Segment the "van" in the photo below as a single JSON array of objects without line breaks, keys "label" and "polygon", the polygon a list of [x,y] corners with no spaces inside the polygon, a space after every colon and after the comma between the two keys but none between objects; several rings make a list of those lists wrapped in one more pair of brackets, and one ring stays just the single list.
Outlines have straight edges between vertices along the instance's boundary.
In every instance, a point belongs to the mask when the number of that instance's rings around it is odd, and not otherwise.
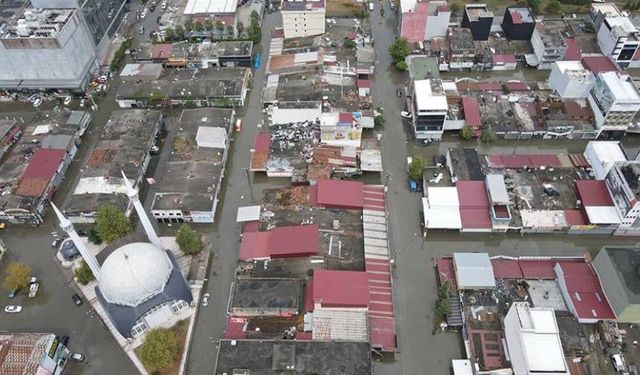
[{"label": "van", "polygon": [[372,11],[374,10],[374,3],[372,2],[370,2],[368,6],[369,6],[369,10]]}]

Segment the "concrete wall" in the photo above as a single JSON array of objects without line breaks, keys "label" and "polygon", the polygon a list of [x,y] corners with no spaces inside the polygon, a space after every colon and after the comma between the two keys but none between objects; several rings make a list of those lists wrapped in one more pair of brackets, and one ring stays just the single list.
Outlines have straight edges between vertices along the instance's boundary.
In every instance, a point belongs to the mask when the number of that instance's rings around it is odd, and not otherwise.
[{"label": "concrete wall", "polygon": [[515,375],[524,374],[528,374],[527,366],[521,339],[520,334],[520,324],[516,309],[512,307],[505,316],[504,321],[505,340],[506,340],[512,367]]}]

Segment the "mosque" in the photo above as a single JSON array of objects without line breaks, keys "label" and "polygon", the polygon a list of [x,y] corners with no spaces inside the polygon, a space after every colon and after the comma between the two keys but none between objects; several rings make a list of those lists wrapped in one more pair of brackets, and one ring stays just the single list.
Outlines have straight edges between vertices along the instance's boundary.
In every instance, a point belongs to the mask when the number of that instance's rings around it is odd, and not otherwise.
[{"label": "mosque", "polygon": [[123,245],[112,252],[100,266],[97,259],[88,249],[85,243],[76,232],[71,222],[65,218],[56,206],[51,203],[60,222],[60,226],[68,235],[93,273],[97,282],[96,295],[99,302],[120,334],[126,338],[132,338],[149,329],[161,326],[192,303],[193,297],[188,283],[181,271],[173,254],[164,248],[151,223],[139,199],[137,189],[132,186],[123,174],[124,182],[129,200],[134,207],[150,242],[135,242]]}]

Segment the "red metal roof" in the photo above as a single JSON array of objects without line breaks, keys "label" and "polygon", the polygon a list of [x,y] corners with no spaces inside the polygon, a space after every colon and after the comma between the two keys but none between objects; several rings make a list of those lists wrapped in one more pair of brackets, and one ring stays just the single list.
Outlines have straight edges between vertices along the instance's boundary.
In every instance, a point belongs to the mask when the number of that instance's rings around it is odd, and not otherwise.
[{"label": "red metal roof", "polygon": [[611,61],[608,57],[602,55],[598,56],[586,56],[582,57],[581,62],[584,67],[589,70],[595,75],[601,72],[618,71],[617,67]]},{"label": "red metal roof", "polygon": [[552,280],[556,279],[555,271],[553,269],[555,262],[551,260],[519,260],[519,265],[523,275],[524,279],[543,279]]},{"label": "red metal roof", "polygon": [[367,307],[369,304],[369,277],[366,272],[352,271],[323,270],[319,269],[314,271],[313,282],[313,294],[314,302],[320,304],[324,307]]},{"label": "red metal roof", "polygon": [[416,43],[424,40],[428,14],[428,2],[418,2],[414,10],[402,13],[401,30],[401,36],[405,38],[412,43]]},{"label": "red metal roof", "polygon": [[523,279],[523,274],[519,264],[518,260],[512,259],[492,259],[491,261],[494,274],[495,278],[512,279]]},{"label": "red metal roof", "polygon": [[297,333],[296,331],[296,341],[311,341],[313,336],[312,332],[302,332],[298,331]]},{"label": "red metal roof", "polygon": [[474,209],[489,208],[489,199],[488,201],[486,186],[484,181],[468,181],[458,181],[456,184],[456,189],[458,193],[459,207],[467,209]]},{"label": "red metal roof", "polygon": [[592,180],[577,180],[575,181],[578,194],[582,202],[585,207],[592,206],[613,206],[613,202],[608,189],[604,181]]},{"label": "red metal roof", "polygon": [[450,286],[452,290],[457,290],[456,278],[453,263],[453,257],[442,257],[437,259],[436,266],[439,278],[440,284],[444,284],[444,282],[448,281]]},{"label": "red metal roof", "polygon": [[581,210],[573,209],[566,209],[568,210],[564,210],[564,214],[567,224],[572,226],[575,225],[587,225],[588,221],[584,216],[583,212]]},{"label": "red metal roof", "polygon": [[587,168],[591,167],[590,163],[587,160],[582,154],[569,154],[569,158],[573,165],[577,168]]},{"label": "red metal roof", "polygon": [[171,55],[173,47],[173,45],[171,44],[155,44],[152,49],[151,56],[152,59],[168,59]]},{"label": "red metal roof", "polygon": [[512,11],[510,12],[513,24],[521,24],[522,22],[522,18],[521,14],[517,11]]},{"label": "red metal roof", "polygon": [[243,223],[242,233],[249,233],[258,232],[259,228],[259,221],[249,221]]},{"label": "red metal roof", "polygon": [[32,157],[27,167],[23,173],[21,178],[33,178],[50,179],[52,178],[62,162],[66,153],[66,150],[56,149],[43,149],[41,148],[36,151]]},{"label": "red metal roof", "polygon": [[517,63],[516,59],[514,54],[496,54],[492,55],[493,64],[501,64],[499,63],[506,64],[510,64]]},{"label": "red metal roof", "polygon": [[371,85],[369,80],[365,79],[359,79],[358,78],[357,83],[358,88],[370,88]]},{"label": "red metal roof", "polygon": [[268,133],[259,133],[256,137],[255,139],[254,146],[255,151],[267,151],[270,149],[271,139],[271,135]]},{"label": "red metal roof", "polygon": [[319,244],[319,228],[317,224],[305,225],[278,227],[273,228],[270,232],[271,234],[268,247],[271,258],[291,257],[303,257],[317,255]]},{"label": "red metal roof", "polygon": [[463,229],[487,229],[492,228],[492,223],[490,218],[488,209],[460,209],[461,224]]},{"label": "red metal roof", "polygon": [[395,320],[393,317],[389,318],[369,316],[370,338],[371,345],[376,348],[382,348],[382,351],[394,351],[397,347],[395,325]]},{"label": "red metal roof", "polygon": [[481,122],[479,106],[478,100],[474,97],[467,96],[462,98],[462,105],[466,123],[473,127],[477,129],[481,126]]},{"label": "red metal roof", "polygon": [[318,188],[317,197],[318,204],[324,206],[357,209],[361,209],[364,205],[364,186],[362,182],[353,181],[331,180],[319,180],[317,184]]},{"label": "red metal roof", "polygon": [[339,122],[342,123],[351,123],[353,120],[353,113],[349,112],[340,112],[338,116]]},{"label": "red metal roof", "polygon": [[541,154],[537,155],[491,155],[487,156],[490,165],[495,168],[507,168],[514,169],[526,167],[539,167],[543,166],[552,167],[561,167],[562,165],[559,158],[555,155],[544,155]]},{"label": "red metal roof", "polygon": [[579,319],[615,319],[615,316],[605,297],[600,284],[599,278],[589,263],[577,262],[557,262],[561,272],[559,276],[563,278],[566,286],[567,292],[570,297],[575,310],[575,313]]},{"label": "red metal roof", "polygon": [[575,39],[573,38],[564,38],[567,47],[566,53],[564,59],[566,61],[580,61],[582,57],[581,52],[577,43]]},{"label": "red metal roof", "polygon": [[242,339],[246,337],[246,333],[244,330],[244,326],[247,321],[243,318],[229,316],[227,319],[227,323],[226,328],[224,334],[224,339]]},{"label": "red metal roof", "polygon": [[314,308],[313,295],[313,280],[311,280],[306,283],[305,291],[304,306],[304,312],[312,312]]},{"label": "red metal roof", "polygon": [[544,166],[557,168],[562,167],[562,163],[556,155],[549,155],[539,154],[537,155],[529,155],[530,159],[533,166],[538,167]]},{"label": "red metal roof", "polygon": [[242,237],[240,246],[239,257],[241,260],[262,259],[269,259],[269,242],[270,232],[262,231],[264,232],[252,232],[244,233]]},{"label": "red metal roof", "polygon": [[524,82],[520,81],[514,81],[512,82],[507,82],[504,84],[505,88],[506,88],[511,91],[528,91],[529,89],[528,85]]},{"label": "red metal roof", "polygon": [[500,83],[494,82],[481,82],[477,84],[477,90],[480,91],[491,91],[502,92],[502,86]]}]

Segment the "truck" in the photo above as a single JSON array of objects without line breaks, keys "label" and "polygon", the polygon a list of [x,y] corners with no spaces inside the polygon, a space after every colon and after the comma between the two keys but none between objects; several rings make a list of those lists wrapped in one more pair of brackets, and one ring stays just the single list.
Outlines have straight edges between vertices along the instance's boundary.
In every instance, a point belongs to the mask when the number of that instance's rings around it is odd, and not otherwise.
[{"label": "truck", "polygon": [[35,298],[38,292],[39,288],[39,282],[38,282],[36,277],[31,277],[28,296],[30,298]]}]

